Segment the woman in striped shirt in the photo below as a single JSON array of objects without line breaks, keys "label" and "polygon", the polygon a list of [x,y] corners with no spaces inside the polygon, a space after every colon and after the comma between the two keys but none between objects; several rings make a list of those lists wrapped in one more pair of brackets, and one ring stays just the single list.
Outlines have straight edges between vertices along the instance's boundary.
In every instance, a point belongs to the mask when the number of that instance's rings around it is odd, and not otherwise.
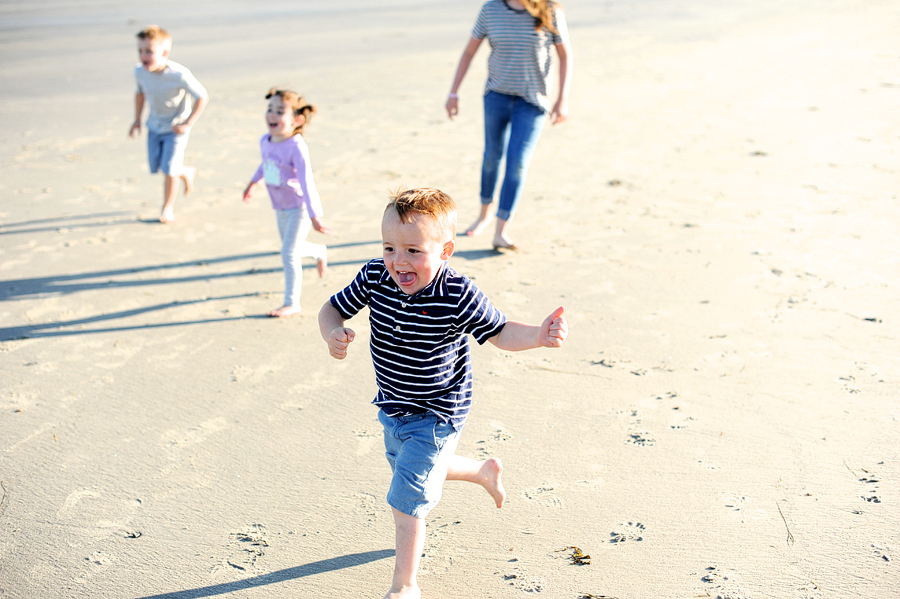
[{"label": "woman in striped shirt", "polygon": [[[491,206],[499,176],[499,165],[505,154],[506,168],[500,191],[493,245],[495,249],[518,249],[508,234],[508,227],[519,200],[530,159],[548,112],[552,124],[563,123],[568,117],[568,97],[572,68],[572,59],[564,13],[559,5],[548,0],[488,0],[483,6],[459,63],[445,107],[451,120],[458,112],[458,89],[477,50],[486,37],[491,47],[484,98],[485,122],[485,144],[481,180],[481,212],[478,218],[465,232],[469,235],[478,235],[491,221]],[[559,58],[558,95],[555,104],[550,104],[553,47]]]}]

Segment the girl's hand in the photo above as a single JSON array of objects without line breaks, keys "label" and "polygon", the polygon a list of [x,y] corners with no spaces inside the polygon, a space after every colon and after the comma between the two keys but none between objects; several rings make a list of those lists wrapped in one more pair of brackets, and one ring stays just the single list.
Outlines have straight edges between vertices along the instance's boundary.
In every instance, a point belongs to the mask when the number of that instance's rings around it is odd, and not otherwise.
[{"label": "girl's hand", "polygon": [[191,126],[185,123],[173,126],[173,132],[176,134],[183,134],[189,132],[191,128]]},{"label": "girl's hand", "polygon": [[243,195],[243,201],[248,204],[252,196],[253,190],[255,187],[256,183],[252,182],[245,188]]},{"label": "girl's hand", "polygon": [[558,99],[551,112],[550,117],[551,122],[553,125],[560,124],[566,121],[568,117],[568,103],[565,98]]},{"label": "girl's hand", "polygon": [[312,224],[315,230],[325,235],[331,235],[331,228],[325,225],[321,217],[316,217],[312,219]]},{"label": "girl's hand", "polygon": [[452,120],[454,116],[458,115],[458,97],[448,97],[445,107],[448,113],[448,117]]},{"label": "girl's hand", "polygon": [[336,359],[341,360],[347,356],[347,349],[349,345],[355,338],[355,332],[351,329],[344,327],[338,327],[332,331],[327,341],[330,355]]},{"label": "girl's hand", "polygon": [[545,319],[540,328],[539,339],[541,346],[546,347],[557,348],[562,346],[567,338],[568,332],[567,321],[563,315],[565,308],[561,306],[555,310]]}]

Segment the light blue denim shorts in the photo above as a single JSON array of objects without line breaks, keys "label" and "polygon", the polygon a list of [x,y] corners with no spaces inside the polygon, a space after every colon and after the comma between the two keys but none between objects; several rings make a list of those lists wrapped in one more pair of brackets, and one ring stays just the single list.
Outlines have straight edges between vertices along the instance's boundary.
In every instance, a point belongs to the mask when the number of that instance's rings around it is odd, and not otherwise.
[{"label": "light blue denim shorts", "polygon": [[188,141],[189,133],[177,134],[173,131],[162,133],[153,132],[148,129],[148,156],[150,172],[154,174],[161,170],[164,174],[172,176],[180,176],[183,170],[184,154]]},{"label": "light blue denim shorts", "polygon": [[448,465],[456,449],[461,431],[455,430],[450,422],[444,422],[431,412],[406,416],[389,416],[379,409],[378,417],[384,428],[385,454],[394,474],[386,500],[390,506],[403,513],[418,518],[424,518],[437,504],[440,499]]}]

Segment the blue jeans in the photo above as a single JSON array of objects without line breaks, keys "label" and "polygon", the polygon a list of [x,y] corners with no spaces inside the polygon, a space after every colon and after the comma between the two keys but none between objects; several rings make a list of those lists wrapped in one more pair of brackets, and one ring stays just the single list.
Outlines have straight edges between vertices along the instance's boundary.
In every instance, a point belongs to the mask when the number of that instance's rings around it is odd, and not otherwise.
[{"label": "blue jeans", "polygon": [[492,203],[499,176],[501,159],[506,158],[506,168],[499,198],[498,219],[510,220],[518,203],[532,154],[540,135],[546,116],[544,110],[527,102],[521,97],[489,91],[484,97],[485,147],[483,159],[481,182],[481,202],[485,205]]}]

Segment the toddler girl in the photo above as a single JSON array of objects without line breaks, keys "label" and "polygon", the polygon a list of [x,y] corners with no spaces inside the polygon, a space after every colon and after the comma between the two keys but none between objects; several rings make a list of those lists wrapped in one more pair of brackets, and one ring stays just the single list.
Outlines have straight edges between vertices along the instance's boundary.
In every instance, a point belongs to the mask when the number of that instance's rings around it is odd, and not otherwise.
[{"label": "toddler girl", "polygon": [[330,230],[322,221],[323,210],[312,176],[308,148],[301,135],[304,126],[317,110],[296,92],[272,88],[265,97],[269,100],[265,118],[269,130],[260,140],[262,162],[244,192],[243,198],[246,203],[251,199],[254,187],[264,178],[275,211],[282,244],[281,254],[284,268],[285,290],[283,306],[268,313],[271,318],[289,316],[300,312],[299,298],[302,279],[301,256],[316,258],[319,277],[324,276],[327,267],[325,246],[305,241],[311,227],[324,234],[330,234]]}]

